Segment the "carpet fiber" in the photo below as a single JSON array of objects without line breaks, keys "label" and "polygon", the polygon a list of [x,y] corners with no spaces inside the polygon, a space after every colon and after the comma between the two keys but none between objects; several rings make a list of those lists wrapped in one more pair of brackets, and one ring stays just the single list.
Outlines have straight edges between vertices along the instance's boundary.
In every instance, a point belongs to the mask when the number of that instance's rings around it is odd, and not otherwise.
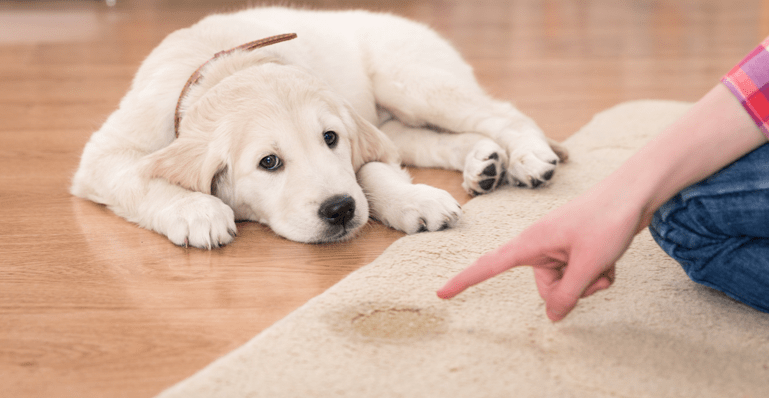
[{"label": "carpet fiber", "polygon": [[564,143],[571,152],[571,161],[560,168],[551,186],[536,190],[509,188],[467,202],[461,223],[452,230],[408,236],[397,241],[376,260],[355,272],[244,345],[163,393],[159,397],[616,397],[761,397],[769,393],[769,317],[688,279],[680,267],[657,247],[646,230],[639,235],[618,265],[615,286],[581,301],[568,318],[554,325],[547,319],[529,267],[516,268],[444,302],[434,292],[482,253],[499,246],[548,211],[595,184],[690,106],[681,102],[643,101],[622,104],[597,115],[588,125]]}]

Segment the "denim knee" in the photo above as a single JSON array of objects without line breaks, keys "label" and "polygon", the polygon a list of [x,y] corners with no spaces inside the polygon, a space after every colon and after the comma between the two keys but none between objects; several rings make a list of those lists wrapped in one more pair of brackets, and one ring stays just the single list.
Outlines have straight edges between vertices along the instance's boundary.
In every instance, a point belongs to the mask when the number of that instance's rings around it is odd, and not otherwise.
[{"label": "denim knee", "polygon": [[663,250],[680,264],[692,280],[709,287],[719,290],[736,299],[762,311],[769,312],[769,239],[733,233],[728,226],[724,228],[722,224],[724,218],[731,217],[727,214],[721,214],[723,209],[730,207],[723,202],[739,202],[745,198],[735,198],[730,194],[715,198],[703,196],[686,199],[678,195],[665,204],[655,213],[649,229],[653,237]]}]

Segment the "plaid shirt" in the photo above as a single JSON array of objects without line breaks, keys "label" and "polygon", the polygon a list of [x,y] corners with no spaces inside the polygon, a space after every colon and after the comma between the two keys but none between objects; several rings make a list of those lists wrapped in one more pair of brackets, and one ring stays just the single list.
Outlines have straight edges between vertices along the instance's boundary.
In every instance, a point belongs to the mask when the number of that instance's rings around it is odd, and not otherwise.
[{"label": "plaid shirt", "polygon": [[721,81],[731,90],[765,135],[769,138],[769,38],[767,38],[755,49],[745,57],[742,61],[723,77]]}]

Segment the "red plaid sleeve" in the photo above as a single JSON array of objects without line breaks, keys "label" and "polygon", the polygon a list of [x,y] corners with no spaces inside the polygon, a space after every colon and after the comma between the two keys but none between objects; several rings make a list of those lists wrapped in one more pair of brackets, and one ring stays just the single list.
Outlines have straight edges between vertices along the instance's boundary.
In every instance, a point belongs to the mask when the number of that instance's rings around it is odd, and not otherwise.
[{"label": "red plaid sleeve", "polygon": [[750,53],[736,66],[724,76],[721,80],[741,102],[743,106],[766,136],[769,138],[769,49],[769,37]]}]

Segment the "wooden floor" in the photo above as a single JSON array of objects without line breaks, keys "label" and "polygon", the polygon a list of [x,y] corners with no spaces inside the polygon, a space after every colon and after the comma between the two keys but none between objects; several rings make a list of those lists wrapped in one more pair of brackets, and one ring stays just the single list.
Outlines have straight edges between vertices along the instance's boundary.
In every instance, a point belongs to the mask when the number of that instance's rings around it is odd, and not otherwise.
[{"label": "wooden floor", "polygon": [[[215,251],[178,248],[157,234],[135,227],[102,207],[70,196],[67,188],[85,141],[117,105],[141,60],[167,33],[190,24],[208,12],[237,9],[243,6],[222,1],[120,0],[113,9],[98,1],[16,1],[0,3],[0,319],[0,397],[150,397],[195,372],[218,357],[239,346],[351,272],[372,261],[401,234],[373,222],[353,241],[330,245],[304,245],[285,241],[256,223],[241,223],[236,243]],[[397,0],[365,1],[327,0],[313,4],[333,8],[356,7],[390,11],[428,23],[450,39],[475,67],[479,80],[491,93],[509,100],[538,121],[549,136],[562,141],[591,119],[593,114],[623,101],[645,98],[695,101],[769,32],[769,5],[759,1],[579,1]],[[461,192],[459,173],[414,169],[415,180],[448,189],[462,204],[470,199]]]}]

